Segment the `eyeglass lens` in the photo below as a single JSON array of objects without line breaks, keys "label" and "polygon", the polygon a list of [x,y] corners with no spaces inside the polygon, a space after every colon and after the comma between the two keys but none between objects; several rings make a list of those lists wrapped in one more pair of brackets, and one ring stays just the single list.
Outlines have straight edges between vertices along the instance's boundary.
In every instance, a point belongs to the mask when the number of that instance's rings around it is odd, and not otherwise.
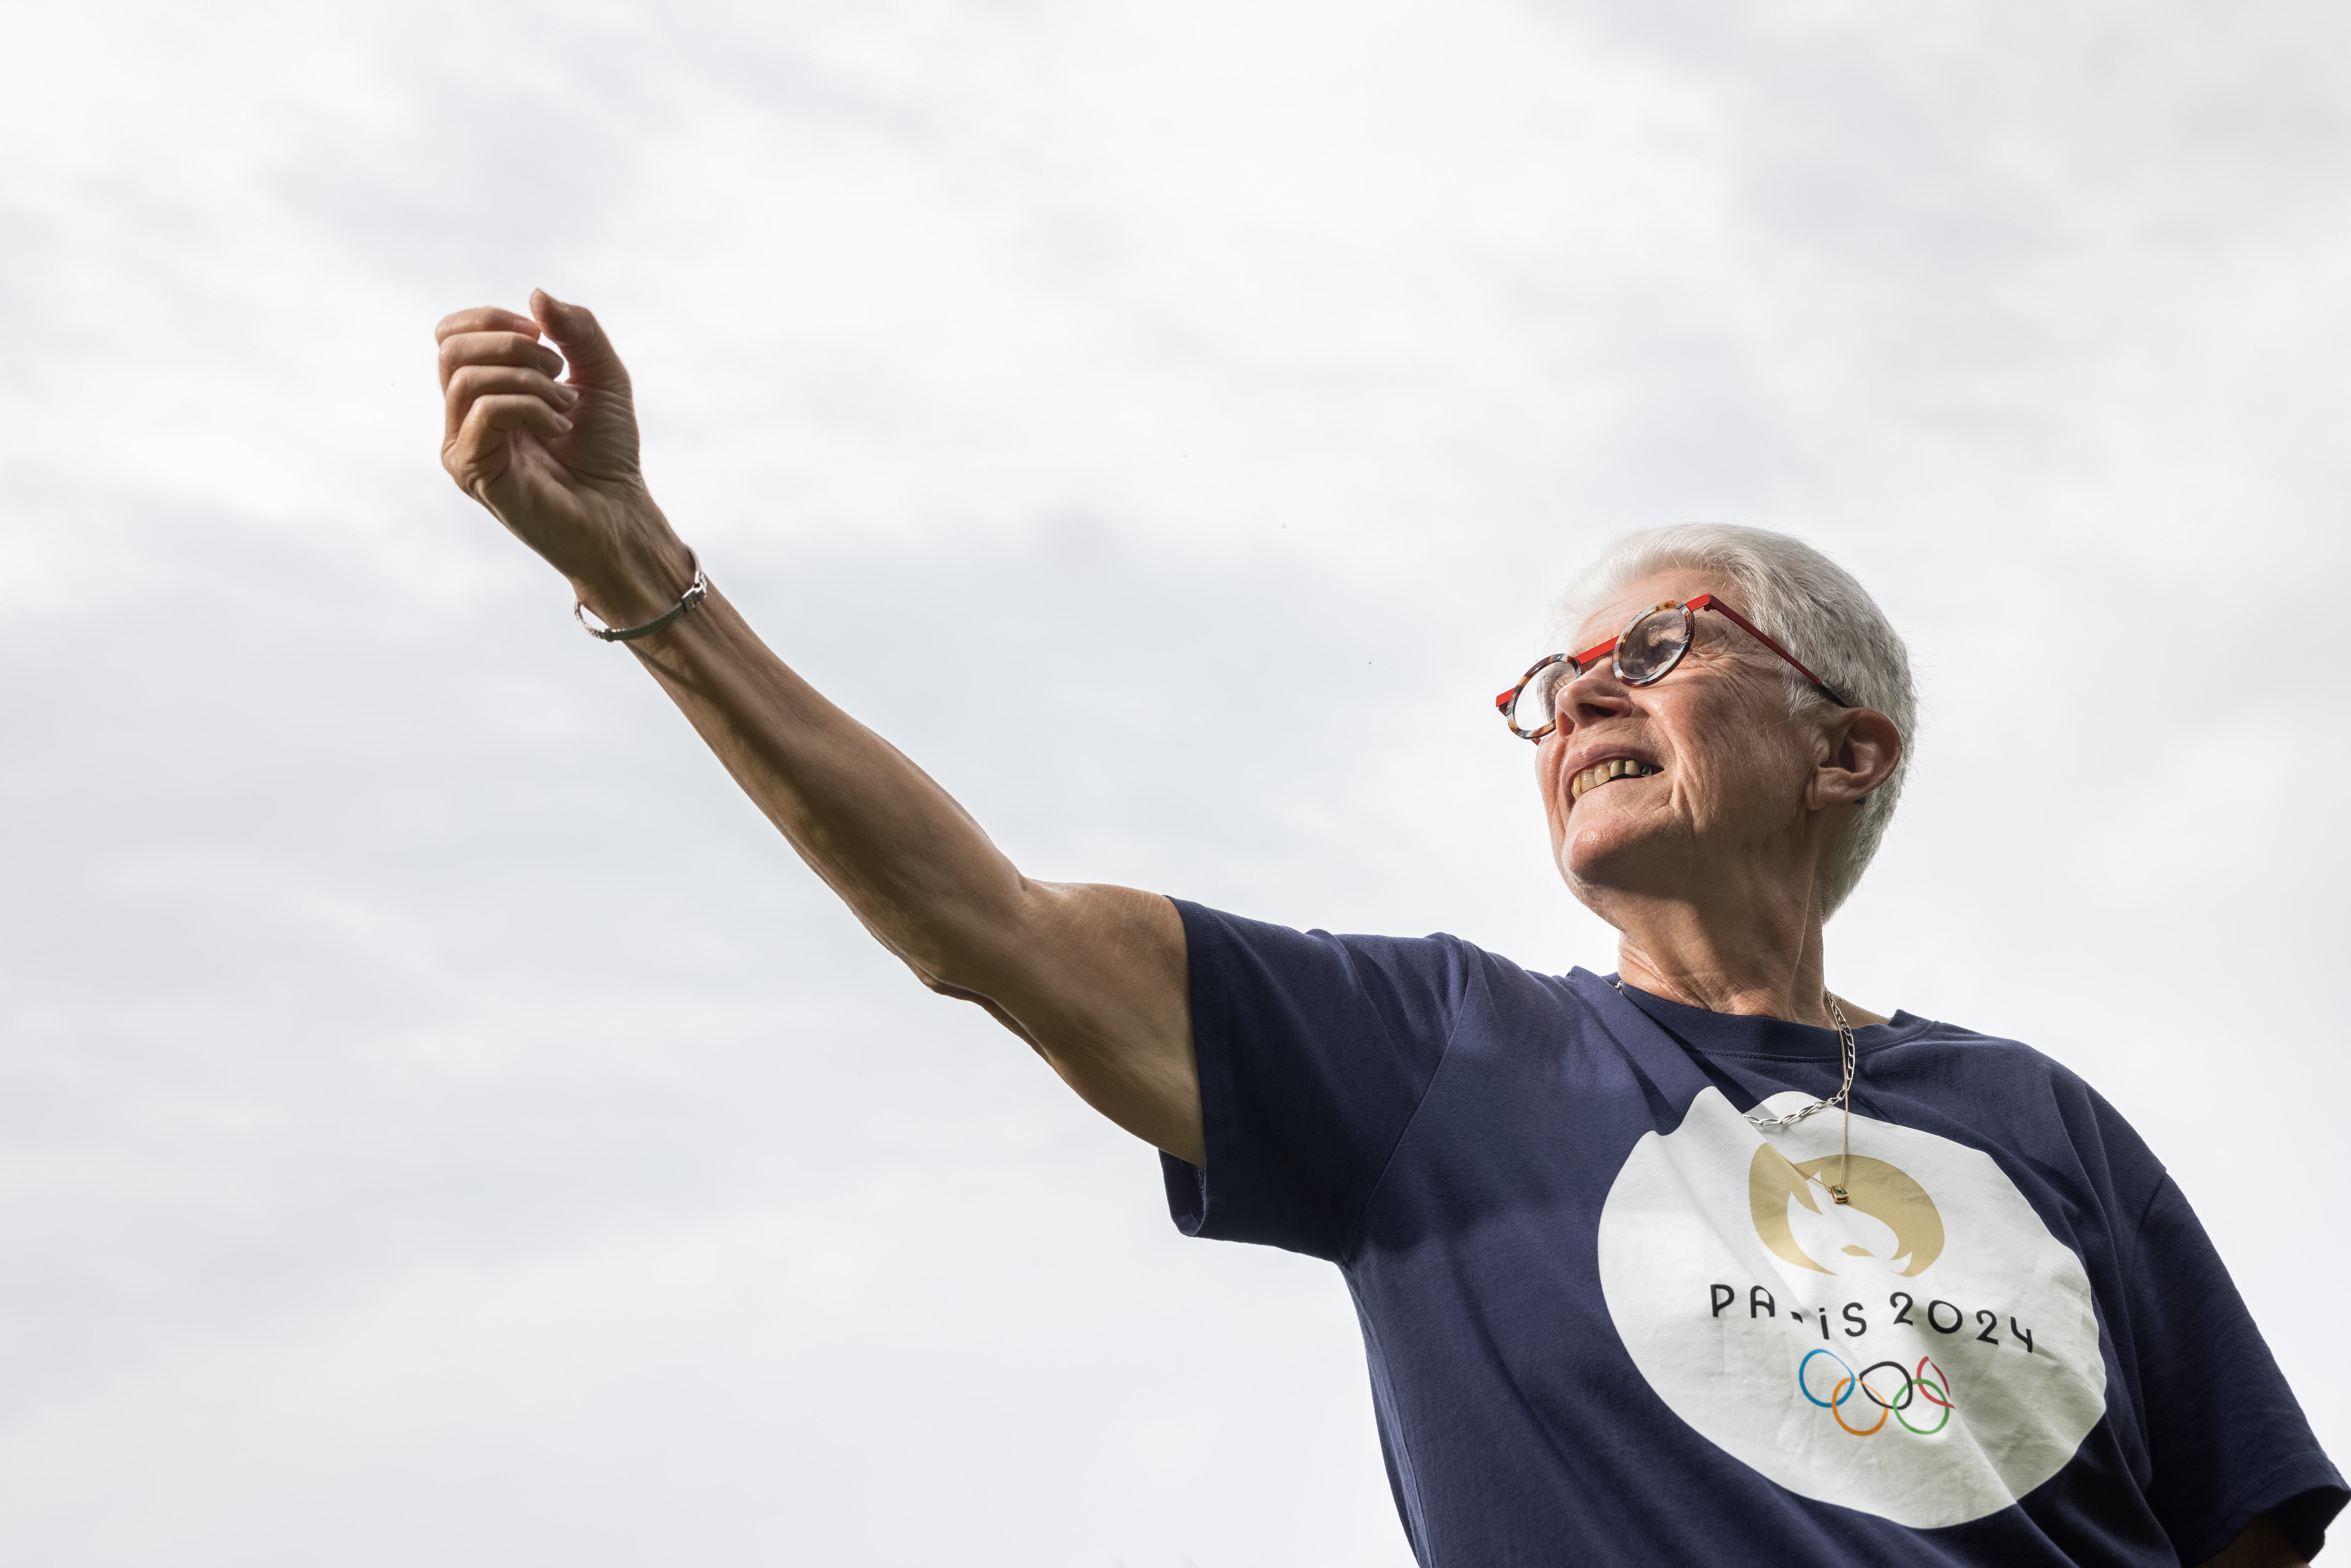
[{"label": "eyeglass lens", "polygon": [[1559,686],[1574,678],[1578,669],[1572,660],[1563,660],[1547,665],[1521,685],[1509,717],[1514,727],[1523,734],[1535,735],[1552,724]]},{"label": "eyeglass lens", "polygon": [[1660,679],[1674,667],[1688,645],[1692,630],[1690,614],[1679,605],[1654,611],[1637,620],[1623,635],[1614,654],[1620,677],[1631,685],[1645,685]]}]

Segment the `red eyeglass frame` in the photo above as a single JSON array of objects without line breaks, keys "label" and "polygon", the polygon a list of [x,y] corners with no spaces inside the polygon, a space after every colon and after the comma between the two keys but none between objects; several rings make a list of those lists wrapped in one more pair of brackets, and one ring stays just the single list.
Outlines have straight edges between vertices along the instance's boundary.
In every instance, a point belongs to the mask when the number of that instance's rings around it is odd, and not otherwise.
[{"label": "red eyeglass frame", "polygon": [[[1840,707],[1855,706],[1775,641],[1710,592],[1686,601],[1664,601],[1637,613],[1616,636],[1578,655],[1552,654],[1531,666],[1519,682],[1495,698],[1495,706],[1514,735],[1536,742],[1557,728],[1557,718],[1535,732],[1521,731],[1511,720],[1510,712],[1520,693],[1537,674],[1556,664],[1571,664],[1578,676],[1602,655],[1613,653],[1634,627],[1651,615],[1668,609],[1682,609],[1694,633],[1696,612],[1708,609],[1720,613],[1780,657]],[[1687,635],[1675,653],[1656,674],[1645,680],[1631,680],[1612,664],[1614,674],[1627,684],[1645,686],[1656,684],[1678,665],[1694,638]]]}]

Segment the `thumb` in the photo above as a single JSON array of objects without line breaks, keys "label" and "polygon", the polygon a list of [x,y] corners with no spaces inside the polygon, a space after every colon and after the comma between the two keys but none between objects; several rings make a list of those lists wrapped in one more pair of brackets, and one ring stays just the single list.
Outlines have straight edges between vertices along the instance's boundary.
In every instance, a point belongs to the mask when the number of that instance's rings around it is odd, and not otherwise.
[{"label": "thumb", "polygon": [[620,359],[592,312],[583,307],[560,301],[542,289],[534,290],[530,299],[531,313],[569,363],[572,380],[585,379],[607,384],[626,378]]}]

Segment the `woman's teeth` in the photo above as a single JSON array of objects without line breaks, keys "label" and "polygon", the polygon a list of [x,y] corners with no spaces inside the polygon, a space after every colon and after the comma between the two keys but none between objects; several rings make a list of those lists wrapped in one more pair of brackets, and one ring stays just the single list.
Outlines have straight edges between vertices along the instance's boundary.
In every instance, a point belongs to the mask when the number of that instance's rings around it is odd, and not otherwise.
[{"label": "woman's teeth", "polygon": [[1582,794],[1601,784],[1620,777],[1646,777],[1661,771],[1660,768],[1628,758],[1615,758],[1594,765],[1574,775],[1571,781],[1571,801],[1580,799]]}]

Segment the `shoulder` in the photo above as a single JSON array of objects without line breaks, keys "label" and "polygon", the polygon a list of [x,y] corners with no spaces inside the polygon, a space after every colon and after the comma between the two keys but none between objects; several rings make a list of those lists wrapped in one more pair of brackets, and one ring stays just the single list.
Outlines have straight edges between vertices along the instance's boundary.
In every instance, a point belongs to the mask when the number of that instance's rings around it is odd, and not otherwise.
[{"label": "shoulder", "polygon": [[2081,1182],[2095,1186],[2117,1221],[2135,1218],[2166,1176],[2162,1164],[2127,1119],[2080,1073],[2025,1041],[1900,1013],[1891,1026],[1898,1037],[1864,1057],[1863,1077],[1891,1087],[1902,1086],[1938,1120],[1948,1118],[1966,1129],[1970,1141],[1998,1154],[2022,1155],[2048,1169],[2070,1168]]},{"label": "shoulder", "polygon": [[2101,1101],[2086,1081],[2059,1061],[2024,1041],[1970,1029],[1949,1021],[1898,1011],[1889,1023],[1864,1032],[1882,1036],[1881,1043],[1864,1042],[1864,1052],[1882,1060],[1889,1068],[1925,1067],[2017,1088],[2031,1088],[2068,1100]]}]

